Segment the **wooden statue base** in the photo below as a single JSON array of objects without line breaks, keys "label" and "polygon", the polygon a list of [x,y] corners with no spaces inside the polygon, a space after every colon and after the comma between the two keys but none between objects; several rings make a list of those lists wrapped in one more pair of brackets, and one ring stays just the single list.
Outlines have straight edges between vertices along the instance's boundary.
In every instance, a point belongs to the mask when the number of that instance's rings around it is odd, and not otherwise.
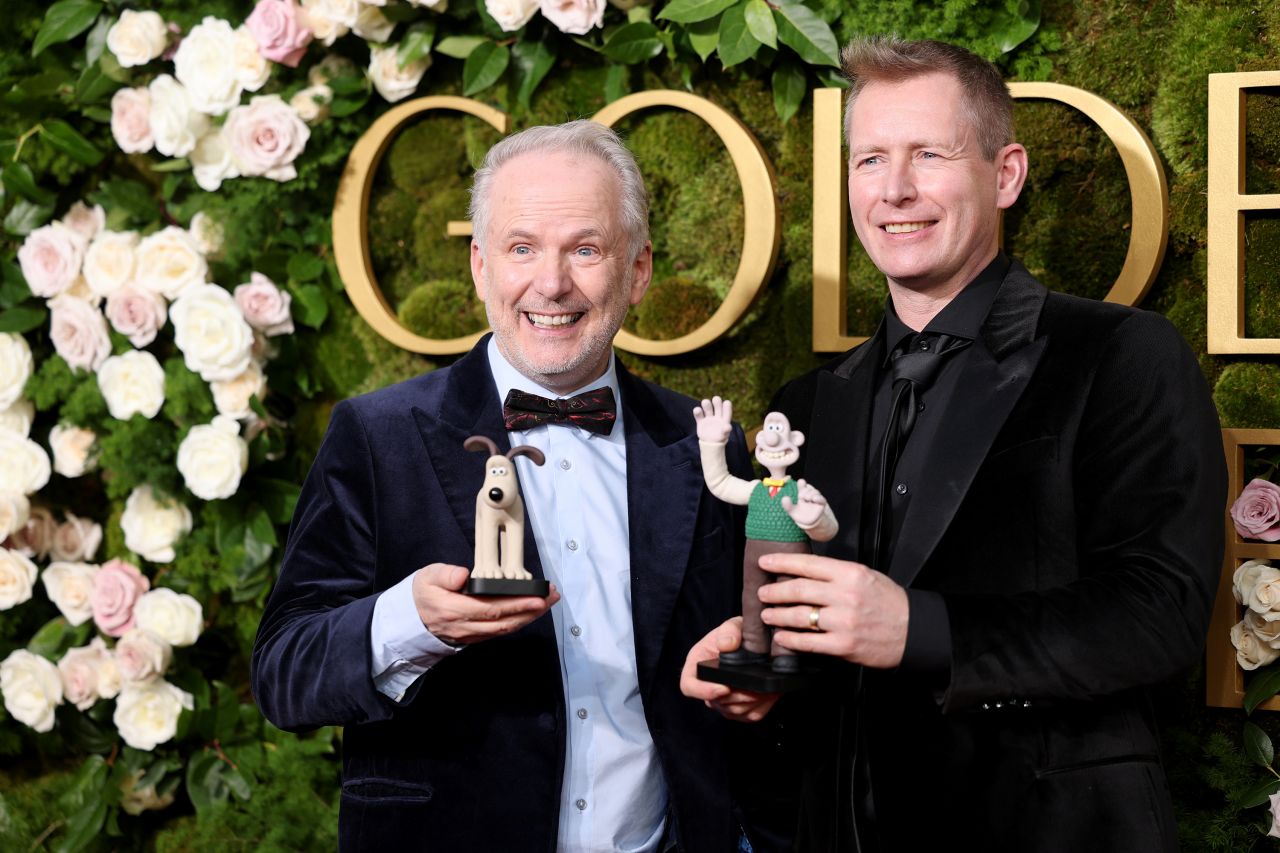
[{"label": "wooden statue base", "polygon": [[544,598],[548,596],[550,591],[550,584],[548,580],[535,578],[529,579],[482,578],[472,577],[464,589],[466,593],[474,595],[499,596],[534,596]]}]

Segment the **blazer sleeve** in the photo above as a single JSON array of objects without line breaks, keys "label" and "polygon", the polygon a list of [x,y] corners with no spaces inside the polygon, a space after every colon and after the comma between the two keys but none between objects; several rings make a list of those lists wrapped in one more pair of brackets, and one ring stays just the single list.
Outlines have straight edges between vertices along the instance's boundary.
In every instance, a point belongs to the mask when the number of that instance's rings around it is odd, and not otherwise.
[{"label": "blazer sleeve", "polygon": [[268,600],[259,628],[252,656],[252,683],[257,704],[268,720],[284,730],[297,731],[325,725],[346,725],[386,719],[394,712],[394,703],[374,689],[370,657],[370,628],[375,601],[377,515],[372,458],[365,427],[355,406],[346,400],[334,408],[328,430],[298,499],[278,580]]},{"label": "blazer sleeve", "polygon": [[[1074,517],[1044,519],[1062,549],[1075,547],[1075,578],[1066,584],[1003,595],[945,595],[952,635],[952,678],[943,709],[951,712],[1014,697],[1035,702],[1090,699],[1165,680],[1195,663],[1202,650],[1223,554],[1225,471],[1218,418],[1194,354],[1163,316],[1138,311],[1114,328],[1094,369],[1079,417],[1070,470],[1073,481],[1060,487],[1072,496]],[[1041,535],[1042,548],[1053,541]]]}]

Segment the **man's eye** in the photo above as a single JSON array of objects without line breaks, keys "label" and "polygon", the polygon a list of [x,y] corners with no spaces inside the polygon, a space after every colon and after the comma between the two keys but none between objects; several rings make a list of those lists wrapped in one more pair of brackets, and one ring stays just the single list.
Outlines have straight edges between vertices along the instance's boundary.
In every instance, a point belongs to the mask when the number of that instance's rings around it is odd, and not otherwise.
[{"label": "man's eye", "polygon": [[580,247],[574,251],[578,255],[584,257],[590,257],[596,255],[597,253],[595,249],[590,247]]},{"label": "man's eye", "polygon": [[872,166],[880,164],[880,158],[877,156],[864,157],[860,164],[860,165],[867,166]]},{"label": "man's eye", "polygon": [[514,247],[513,253],[519,255],[527,255],[531,253],[530,247],[523,245]]},{"label": "man's eye", "polygon": [[926,151],[921,153],[921,157],[928,159],[933,159],[939,156],[933,152]]}]

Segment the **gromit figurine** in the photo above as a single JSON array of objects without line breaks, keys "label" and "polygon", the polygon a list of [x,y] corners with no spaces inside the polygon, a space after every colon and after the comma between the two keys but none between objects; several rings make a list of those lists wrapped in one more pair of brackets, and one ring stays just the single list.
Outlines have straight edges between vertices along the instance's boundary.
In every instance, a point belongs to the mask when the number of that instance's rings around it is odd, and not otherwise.
[{"label": "gromit figurine", "polygon": [[824,542],[834,537],[839,525],[821,492],[803,480],[792,480],[785,471],[798,460],[804,434],[791,429],[785,414],[768,412],[756,437],[755,458],[768,472],[769,477],[748,481],[729,475],[724,451],[732,428],[732,401],[714,397],[693,408],[705,481],[711,493],[724,502],[747,507],[742,600],[743,619],[741,648],[721,654],[711,674],[700,669],[700,677],[748,689],[787,689],[785,679],[769,679],[768,672],[785,676],[801,671],[797,655],[772,641],[772,631],[761,621],[762,604],[757,593],[760,587],[773,581],[774,577],[760,568],[759,559],[770,552],[810,552],[810,540]]},{"label": "gromit figurine", "polygon": [[466,589],[468,593],[483,595],[534,595],[545,597],[549,592],[549,581],[537,579],[523,566],[524,514],[514,463],[516,457],[526,454],[538,467],[546,462],[543,453],[535,447],[525,445],[517,446],[505,455],[500,453],[494,441],[484,436],[470,436],[464,442],[464,449],[471,451],[486,451],[488,455],[484,482],[477,495],[476,505],[474,566]]}]

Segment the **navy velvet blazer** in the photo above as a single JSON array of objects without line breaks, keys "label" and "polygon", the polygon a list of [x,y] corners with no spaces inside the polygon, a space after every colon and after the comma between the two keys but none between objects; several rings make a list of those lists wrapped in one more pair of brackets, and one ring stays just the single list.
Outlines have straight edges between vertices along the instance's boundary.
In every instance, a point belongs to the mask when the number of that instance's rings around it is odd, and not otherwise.
[{"label": "navy velvet blazer", "polygon": [[[262,618],[253,657],[253,686],[258,705],[273,724],[294,732],[324,725],[344,725],[340,833],[343,849],[518,851],[554,851],[565,750],[565,708],[557,649],[549,613],[512,635],[476,644],[425,673],[398,705],[375,690],[370,667],[370,626],[376,595],[432,561],[470,566],[473,558],[475,496],[483,481],[483,458],[461,448],[468,434],[486,434],[507,451],[509,444],[483,342],[452,366],[337,405],[295,512],[281,573]],[[725,725],[714,713],[678,692],[679,671],[690,646],[738,610],[743,520],[739,511],[712,498],[704,487],[690,399],[637,379],[618,365],[626,437],[633,615],[639,684],[650,730],[668,783],[673,824],[683,851],[735,850],[738,833],[730,802]],[[740,476],[751,476],[740,429],[730,444],[731,465]],[[531,525],[526,525],[526,566],[542,577]]]},{"label": "navy velvet blazer", "polygon": [[[876,820],[859,833],[863,852],[933,849],[939,840],[983,851],[1175,851],[1176,829],[1145,688],[1193,666],[1201,653],[1222,557],[1225,469],[1216,413],[1194,355],[1166,319],[1150,312],[1048,292],[1015,260],[970,352],[898,537],[888,574],[904,586],[940,593],[950,616],[952,659],[946,691],[916,673],[843,668],[824,695],[784,699],[780,718],[793,714],[794,761],[804,776],[802,850],[855,850],[850,812],[871,789]],[[867,343],[783,388],[775,403],[808,438],[797,472],[823,491],[842,525],[838,537],[814,550],[858,561],[866,443],[881,427],[867,423],[882,330]]]}]

